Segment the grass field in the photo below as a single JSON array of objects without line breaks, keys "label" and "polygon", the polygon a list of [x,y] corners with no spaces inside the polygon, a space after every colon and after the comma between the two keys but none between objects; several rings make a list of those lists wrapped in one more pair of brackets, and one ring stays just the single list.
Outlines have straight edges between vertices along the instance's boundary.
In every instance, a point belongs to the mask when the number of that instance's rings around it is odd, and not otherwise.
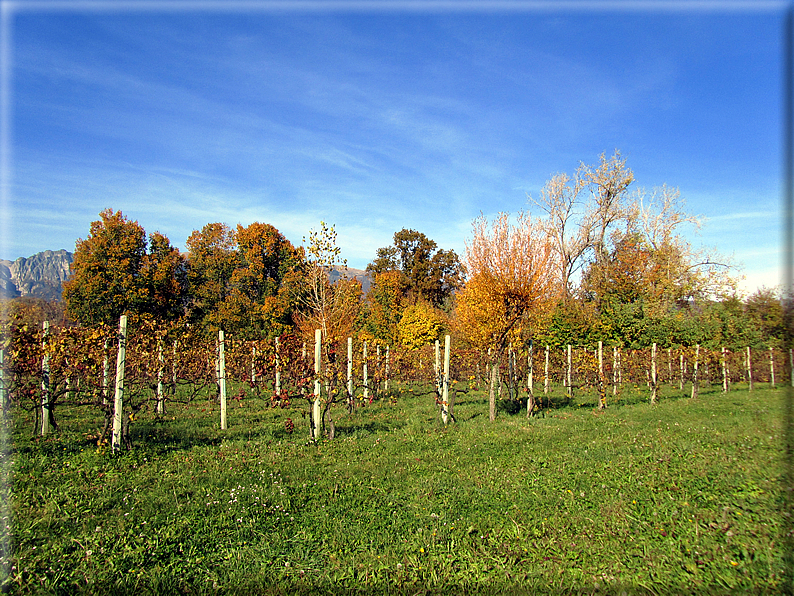
[{"label": "grass field", "polygon": [[[3,587],[16,594],[408,593],[777,593],[781,588],[783,566],[781,509],[783,390],[737,388],[725,395],[714,386],[694,401],[669,388],[657,406],[647,405],[647,391],[627,392],[601,413],[594,410],[595,396],[583,394],[565,406],[561,400],[532,420],[502,412],[494,425],[487,420],[487,395],[473,392],[458,398],[455,423],[444,429],[430,398],[408,397],[373,403],[349,415],[336,408],[337,439],[308,444],[308,423],[298,410],[271,409],[264,400],[249,399],[230,407],[228,431],[219,430],[217,405],[205,399],[170,408],[164,420],[147,413],[132,426],[134,450],[115,457],[95,444],[100,421],[87,409],[59,409],[60,431],[46,438],[31,438],[32,419],[21,416],[14,420],[11,540],[15,559]],[[284,422],[290,415],[296,430],[288,435]]]}]

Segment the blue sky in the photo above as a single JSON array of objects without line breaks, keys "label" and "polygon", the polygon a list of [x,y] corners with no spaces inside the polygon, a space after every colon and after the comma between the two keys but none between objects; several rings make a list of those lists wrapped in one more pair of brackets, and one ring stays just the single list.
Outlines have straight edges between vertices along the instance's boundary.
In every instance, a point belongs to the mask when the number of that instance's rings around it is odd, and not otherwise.
[{"label": "blue sky", "polygon": [[104,207],[119,209],[150,232],[161,231],[180,249],[191,232],[209,222],[273,224],[295,244],[322,221],[336,225],[339,246],[351,267],[364,268],[401,228],[413,228],[462,254],[474,217],[531,208],[526,195],[536,195],[549,177],[620,150],[636,177],[635,187],[678,186],[690,212],[707,218],[700,233],[689,233],[692,245],[714,247],[741,265],[746,288],[779,283],[781,253],[782,131],[782,54],[784,3],[467,4],[283,4],[249,3],[230,10],[219,4],[93,3],[5,4],[6,159],[1,258],[13,259],[48,249],[71,249]]}]

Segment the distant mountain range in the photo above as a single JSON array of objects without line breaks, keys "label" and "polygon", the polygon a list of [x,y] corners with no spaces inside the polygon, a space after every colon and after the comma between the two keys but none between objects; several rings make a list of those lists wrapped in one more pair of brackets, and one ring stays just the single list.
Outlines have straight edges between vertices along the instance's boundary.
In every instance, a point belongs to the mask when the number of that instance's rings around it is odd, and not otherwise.
[{"label": "distant mountain range", "polygon": [[27,258],[21,257],[12,262],[7,260],[0,259],[0,298],[11,298],[28,296],[43,298],[47,300],[61,300],[62,283],[67,280],[70,274],[70,265],[73,261],[73,256],[71,252],[62,249],[57,251],[46,250]]},{"label": "distant mountain range", "polygon": [[[57,251],[46,250],[27,258],[21,257],[12,262],[7,260],[0,259],[0,298],[12,298],[28,296],[42,298],[48,300],[61,300],[63,282],[67,280],[70,274],[70,265],[73,261],[73,254],[63,249]],[[348,268],[347,276],[356,279],[362,283],[363,293],[368,292],[370,285],[370,277],[364,270]],[[337,270],[333,270],[329,276],[332,282],[340,278],[343,274]]]}]

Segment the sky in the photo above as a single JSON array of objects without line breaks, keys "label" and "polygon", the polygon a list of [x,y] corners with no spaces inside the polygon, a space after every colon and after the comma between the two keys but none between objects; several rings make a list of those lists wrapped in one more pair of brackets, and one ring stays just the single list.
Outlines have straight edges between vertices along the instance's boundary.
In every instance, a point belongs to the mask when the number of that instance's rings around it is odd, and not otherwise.
[{"label": "sky", "polygon": [[46,250],[73,249],[105,207],[120,210],[150,233],[159,230],[183,251],[189,234],[212,222],[247,225],[255,221],[271,223],[296,245],[323,221],[335,226],[342,255],[351,267],[364,268],[401,228],[415,229],[462,256],[476,216],[525,210],[542,215],[533,201],[550,176],[619,152],[635,175],[633,190],[647,193],[664,184],[679,189],[687,211],[704,219],[700,230],[681,229],[693,246],[711,249],[736,263],[744,292],[780,284],[782,255],[784,2],[377,2],[174,2],[3,2],[1,258],[12,260]]}]

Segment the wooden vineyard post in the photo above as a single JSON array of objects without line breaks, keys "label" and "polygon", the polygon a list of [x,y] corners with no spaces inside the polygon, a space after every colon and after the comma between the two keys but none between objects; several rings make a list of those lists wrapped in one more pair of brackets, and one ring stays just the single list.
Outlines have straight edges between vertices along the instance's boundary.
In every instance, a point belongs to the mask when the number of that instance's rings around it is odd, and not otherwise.
[{"label": "wooden vineyard post", "polygon": [[604,372],[603,361],[603,341],[599,339],[598,346],[598,363],[599,369],[598,373],[599,387],[599,409],[604,409],[606,406],[606,392]]},{"label": "wooden vineyard post", "polygon": [[449,379],[450,357],[450,349],[451,339],[449,335],[445,335],[445,339],[444,362],[442,388],[442,412],[441,410],[443,424],[446,426],[448,423],[452,407],[449,401]]},{"label": "wooden vineyard post", "polygon": [[549,345],[547,344],[545,348],[545,355],[544,378],[544,395],[548,405],[548,396],[550,387],[549,372]]},{"label": "wooden vineyard post", "polygon": [[571,351],[572,347],[569,343],[567,346],[567,367],[566,386],[568,390],[568,394],[570,398],[573,398],[572,379],[572,358]]},{"label": "wooden vineyard post", "polygon": [[277,399],[281,400],[281,376],[280,353],[280,341],[279,337],[276,337],[274,342],[275,350],[275,394]]},{"label": "wooden vineyard post", "polygon": [[774,363],[774,356],[773,349],[771,346],[769,349],[769,355],[770,375],[771,387],[773,390],[776,386],[775,374]]},{"label": "wooden vineyard post", "polygon": [[127,329],[127,315],[121,315],[119,323],[118,346],[116,369],[114,404],[114,411],[112,431],[111,447],[113,452],[117,451],[121,448],[122,440],[122,418],[123,404],[124,378],[126,355]]},{"label": "wooden vineyard post", "polygon": [[314,387],[314,399],[312,413],[312,429],[311,437],[315,442],[319,440],[320,436],[322,420],[321,395],[321,382],[320,378],[321,368],[321,348],[322,334],[321,329],[315,329],[315,336],[314,365],[315,378]]},{"label": "wooden vineyard post", "polygon": [[527,379],[527,391],[528,395],[527,400],[527,417],[531,416],[533,412],[535,404],[533,382],[534,381],[533,376],[534,369],[533,368],[533,340],[530,338],[528,347],[527,366],[528,364]]},{"label": "wooden vineyard post", "polygon": [[749,391],[753,391],[752,361],[751,356],[751,348],[747,345],[746,352],[746,365],[747,375],[748,379]]},{"label": "wooden vineyard post", "polygon": [[657,345],[655,341],[652,345],[651,358],[651,403],[653,404],[657,403]]},{"label": "wooden vineyard post", "polygon": [[695,359],[693,369],[693,380],[691,398],[697,398],[699,393],[699,380],[698,376],[699,360],[699,353],[700,347],[698,343],[696,346]]},{"label": "wooden vineyard post", "polygon": [[163,341],[161,337],[158,341],[158,372],[157,397],[156,413],[161,416],[164,412],[164,406],[163,383],[162,381],[164,370]]},{"label": "wooden vineyard post", "polygon": [[251,374],[250,381],[251,379],[251,384],[255,386],[257,379],[256,364],[257,350],[256,345],[252,345],[251,356]]},{"label": "wooden vineyard post", "polygon": [[350,412],[352,412],[354,403],[353,390],[353,378],[352,374],[353,366],[353,356],[352,337],[347,337],[347,386],[348,408]]},{"label": "wooden vineyard post", "polygon": [[42,392],[41,407],[41,414],[42,418],[40,432],[42,436],[48,434],[51,430],[50,418],[51,408],[49,390],[50,392],[50,355],[47,346],[49,335],[49,321],[43,321],[43,330],[42,345],[44,352],[42,363],[42,381],[41,388]]},{"label": "wooden vineyard post", "polygon": [[225,339],[223,330],[219,330],[218,341],[218,363],[217,367],[218,373],[218,379],[220,394],[220,418],[221,430],[227,430],[227,406],[226,383],[225,360]]},{"label": "wooden vineyard post", "polygon": [[367,341],[364,341],[363,346],[363,386],[363,397],[365,401],[369,398],[368,375],[368,366],[367,362],[368,358],[368,348]]},{"label": "wooden vineyard post", "polygon": [[728,386],[727,365],[726,350],[724,346],[721,349],[721,361],[723,381],[723,392],[726,393],[728,392]]}]

